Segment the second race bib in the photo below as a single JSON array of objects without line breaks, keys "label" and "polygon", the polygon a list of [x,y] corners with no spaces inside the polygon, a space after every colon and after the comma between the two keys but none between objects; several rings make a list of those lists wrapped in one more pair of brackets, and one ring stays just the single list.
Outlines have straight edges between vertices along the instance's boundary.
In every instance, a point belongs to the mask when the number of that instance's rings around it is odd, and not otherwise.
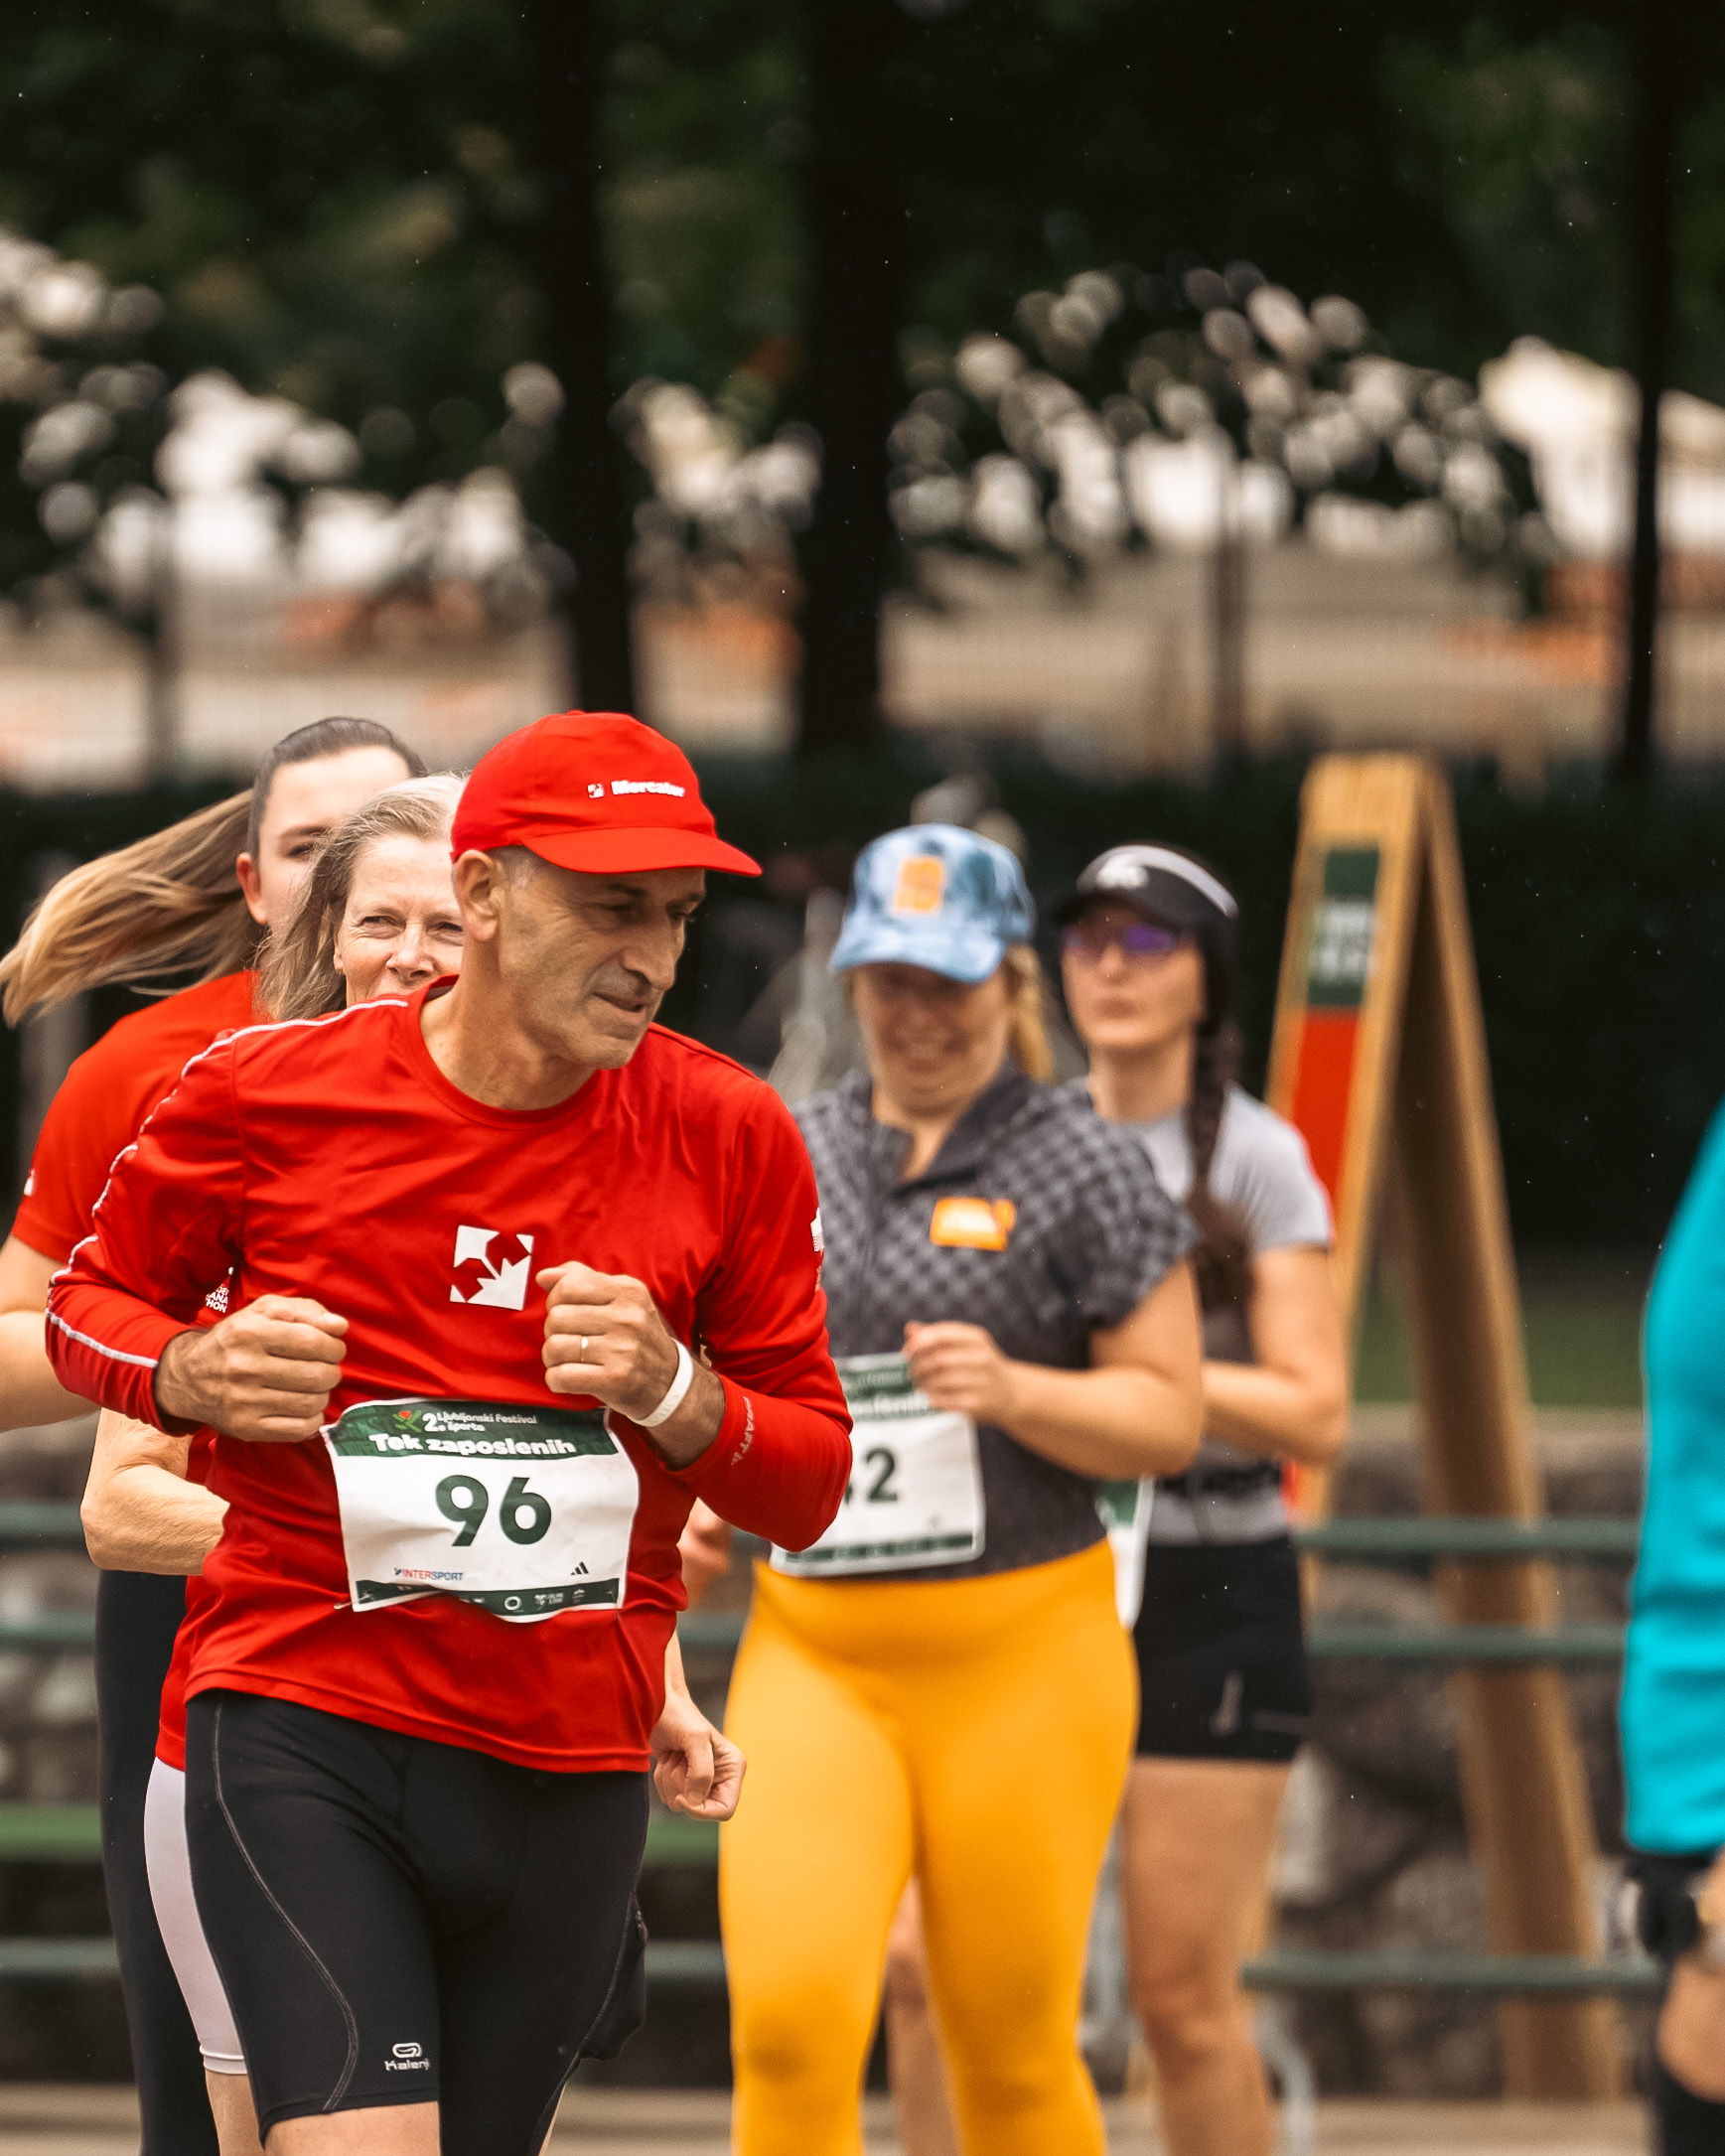
[{"label": "second race bib", "polygon": [[334,1469],[353,1606],[358,1612],[434,1594],[454,1595],[512,1623],[533,1623],[574,1608],[622,1606],[639,1489],[636,1467],[607,1428],[603,1413],[475,1401],[408,1398],[358,1403],[323,1431]]},{"label": "second race bib", "polygon": [[1103,1481],[1097,1487],[1096,1508],[1105,1528],[1115,1564],[1116,1602],[1121,1624],[1129,1629],[1135,1625],[1142,1602],[1149,1522],[1155,1488],[1153,1477],[1139,1480]]},{"label": "second race bib", "polygon": [[984,1547],[984,1503],[975,1424],[965,1415],[934,1409],[912,1381],[905,1356],[894,1354],[839,1359],[836,1365],[853,1420],[851,1477],[838,1515],[814,1545],[801,1552],[773,1551],[774,1568],[799,1576],[826,1577],[968,1562]]}]

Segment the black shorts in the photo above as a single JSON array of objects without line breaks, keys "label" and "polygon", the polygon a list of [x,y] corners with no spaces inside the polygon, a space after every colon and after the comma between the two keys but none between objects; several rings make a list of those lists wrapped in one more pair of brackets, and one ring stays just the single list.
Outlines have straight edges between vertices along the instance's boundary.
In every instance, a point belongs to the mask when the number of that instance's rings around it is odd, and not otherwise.
[{"label": "black shorts", "polygon": [[1298,1561],[1289,1538],[1242,1544],[1148,1544],[1142,1605],[1134,1630],[1140,1676],[1141,1707],[1136,1749],[1139,1756],[1279,1763],[1292,1761],[1312,1712],[1310,1678],[1302,1628]]},{"label": "black shorts", "polygon": [[1637,1914],[1638,1939],[1647,1952],[1668,1965],[1689,1950],[1699,1938],[1699,1920],[1690,1892],[1718,1858],[1718,1849],[1682,1854],[1651,1853],[1631,1848],[1628,1852],[1627,1873],[1640,1889]]},{"label": "black shorts", "polygon": [[284,2119],[382,2105],[438,2101],[443,2156],[536,2156],[567,2077],[583,2053],[617,2048],[624,1997],[639,2020],[643,1932],[634,1900],[648,1811],[643,1773],[545,1773],[261,1696],[218,1691],[197,1694],[188,1713],[187,1828],[198,1909],[239,2030],[262,2134]]}]

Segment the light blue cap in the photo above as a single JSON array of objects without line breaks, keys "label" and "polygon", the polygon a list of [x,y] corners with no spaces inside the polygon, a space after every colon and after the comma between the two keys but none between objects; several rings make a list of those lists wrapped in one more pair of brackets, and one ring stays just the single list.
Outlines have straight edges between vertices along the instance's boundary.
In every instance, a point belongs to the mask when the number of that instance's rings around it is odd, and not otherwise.
[{"label": "light blue cap", "polygon": [[1018,861],[1006,848],[972,831],[950,824],[929,823],[896,830],[872,842],[858,857],[841,932],[828,964],[833,972],[878,962],[913,964],[973,986],[995,973],[1009,945],[1027,941],[1034,932],[1035,911]]}]

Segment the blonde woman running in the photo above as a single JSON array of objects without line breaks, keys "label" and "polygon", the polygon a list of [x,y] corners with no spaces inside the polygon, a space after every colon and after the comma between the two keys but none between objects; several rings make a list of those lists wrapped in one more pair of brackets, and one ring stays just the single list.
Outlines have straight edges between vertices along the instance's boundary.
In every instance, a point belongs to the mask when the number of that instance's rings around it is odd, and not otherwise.
[{"label": "blonde woman running", "polygon": [[[195,1054],[254,1015],[256,950],[270,924],[284,918],[328,831],[373,792],[424,768],[388,729],[367,720],[332,717],[301,728],[273,746],[249,790],[66,876],[47,894],[0,967],[9,1024],[96,986],[201,972],[199,984],[130,1013],[75,1062],[48,1110],[12,1230],[0,1251],[0,1428],[77,1415],[88,1405],[59,1384],[45,1352],[44,1313],[50,1280],[83,1238],[113,1163]],[[104,1871],[140,2099],[143,2156],[213,2156],[216,2145],[194,2037],[154,1923],[144,1865],[142,1809],[156,1742],[159,1697],[185,1605],[182,1582],[125,1570],[103,1573],[97,1598],[96,1672]]]},{"label": "blonde woman running", "polygon": [[1031,904],[1014,857],[975,833],[936,823],[892,833],[863,852],[833,963],[853,994],[870,1070],[798,1111],[819,1182],[829,1333],[855,1421],[852,1483],[837,1521],[810,1550],[762,1568],[730,1694],[728,1729],[752,1760],[749,1801],[725,1832],[719,1877],[737,2067],[734,2131],[741,2156],[856,2156],[861,2079],[876,2019],[887,1931],[909,1879],[920,1880],[934,1992],[965,2145],[993,2156],[1102,2151],[1101,2119],[1075,2044],[1089,1904],[1130,1756],[1136,1689],[1094,1496],[1097,1479],[1180,1469],[1197,1445],[1199,1338],[1185,1222],[1159,1189],[1141,1149],[1048,1083]]}]

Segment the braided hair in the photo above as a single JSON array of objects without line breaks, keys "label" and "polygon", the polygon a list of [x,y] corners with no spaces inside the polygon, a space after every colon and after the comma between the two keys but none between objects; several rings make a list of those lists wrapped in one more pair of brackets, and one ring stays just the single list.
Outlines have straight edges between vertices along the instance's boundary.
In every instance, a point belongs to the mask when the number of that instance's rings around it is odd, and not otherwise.
[{"label": "braided hair", "polygon": [[[1243,1218],[1236,1208],[1213,1196],[1209,1181],[1229,1087],[1237,1075],[1241,1047],[1239,1030],[1230,1016],[1216,1016],[1212,998],[1207,998],[1207,1011],[1196,1035],[1192,1090],[1184,1115],[1192,1160],[1192,1183],[1184,1205],[1202,1236],[1193,1258],[1203,1311],[1246,1307],[1250,1283],[1250,1246]],[[1212,970],[1206,953],[1207,977]]]}]

